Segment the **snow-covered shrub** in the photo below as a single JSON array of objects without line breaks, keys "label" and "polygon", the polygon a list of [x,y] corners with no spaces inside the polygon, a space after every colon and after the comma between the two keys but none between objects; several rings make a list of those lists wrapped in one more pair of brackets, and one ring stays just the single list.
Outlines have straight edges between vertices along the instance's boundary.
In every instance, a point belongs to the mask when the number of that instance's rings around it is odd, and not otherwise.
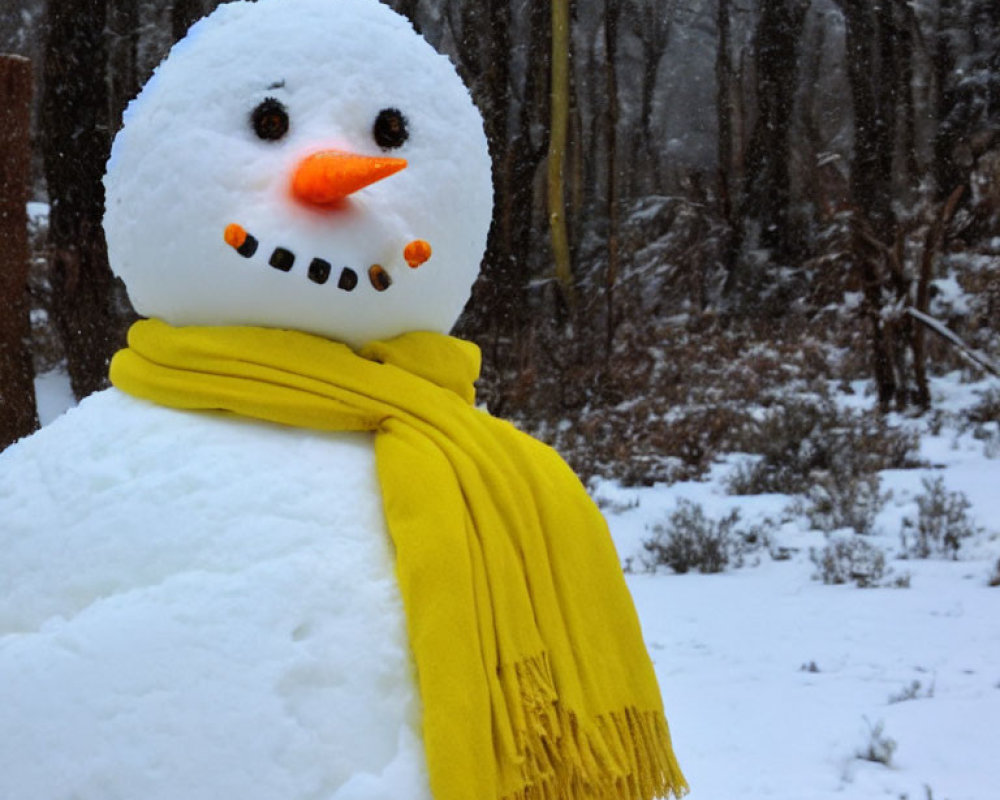
[{"label": "snow-covered shrub", "polygon": [[934,698],[935,688],[933,681],[929,686],[925,688],[920,680],[913,680],[910,684],[898,692],[891,694],[888,698],[888,703],[893,704],[915,700],[923,698]]},{"label": "snow-covered shrub", "polygon": [[642,544],[649,555],[645,560],[648,569],[653,570],[665,565],[678,573],[685,573],[693,569],[706,574],[722,572],[728,565],[743,566],[748,554],[766,546],[768,542],[766,526],[754,526],[744,529],[736,528],[740,516],[737,508],[718,520],[708,519],[701,504],[681,499],[664,524],[655,525],[652,529],[653,536]]},{"label": "snow-covered shrub", "polygon": [[818,571],[814,576],[827,584],[845,584],[853,581],[859,588],[868,588],[881,585],[886,575],[886,559],[883,551],[857,535],[851,535],[832,538],[821,551],[812,550],[810,556]]},{"label": "snow-covered shrub", "polygon": [[1000,390],[992,389],[982,394],[979,402],[967,412],[968,423],[971,428],[973,437],[984,443],[984,455],[988,458],[1000,458]]},{"label": "snow-covered shrub", "polygon": [[956,559],[963,540],[973,536],[978,529],[967,514],[972,505],[964,493],[947,491],[941,478],[923,480],[925,493],[917,497],[918,517],[916,521],[904,517],[900,533],[904,555],[913,558],[928,558],[938,555]]},{"label": "snow-covered shrub", "polygon": [[866,718],[865,722],[868,726],[868,740],[864,746],[856,752],[856,756],[860,759],[889,766],[898,744],[894,739],[885,735],[884,724],[881,720],[873,726]]},{"label": "snow-covered shrub", "polygon": [[720,573],[728,564],[729,540],[740,513],[735,509],[726,516],[716,521],[707,517],[702,506],[687,500],[680,500],[677,507],[671,514],[666,524],[653,526],[653,538],[644,541],[644,548],[651,556],[649,566],[654,569],[662,565],[668,566],[678,573],[685,573],[694,568],[704,573]]},{"label": "snow-covered shrub", "polygon": [[973,423],[986,424],[1000,421],[1000,389],[989,389],[981,394],[977,403],[968,410],[967,415],[969,420]]},{"label": "snow-covered shrub", "polygon": [[844,494],[852,483],[883,469],[913,467],[915,462],[916,435],[890,427],[883,418],[838,410],[832,401],[826,398],[810,400],[784,400],[769,411],[745,443],[745,451],[760,454],[761,458],[738,469],[729,480],[728,487],[733,494],[756,494],[769,493],[802,494],[809,491],[819,475],[837,493]]},{"label": "snow-covered shrub", "polygon": [[880,494],[881,481],[876,473],[854,477],[849,475],[837,476],[827,474],[817,475],[818,480],[806,494],[807,505],[805,511],[812,527],[828,533],[843,528],[849,528],[859,534],[867,534],[872,532],[876,516],[890,497],[890,493]]}]

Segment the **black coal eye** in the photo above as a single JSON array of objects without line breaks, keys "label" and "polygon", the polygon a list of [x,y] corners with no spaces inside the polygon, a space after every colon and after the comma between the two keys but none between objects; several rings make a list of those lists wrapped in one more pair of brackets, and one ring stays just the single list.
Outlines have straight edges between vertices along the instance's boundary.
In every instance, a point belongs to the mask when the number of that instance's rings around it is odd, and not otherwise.
[{"label": "black coal eye", "polygon": [[270,141],[278,140],[286,134],[289,128],[289,119],[287,111],[284,105],[276,99],[268,97],[259,104],[253,111],[251,115],[251,123],[255,133],[259,138]]},{"label": "black coal eye", "polygon": [[373,135],[376,142],[382,149],[393,149],[401,147],[407,140],[409,136],[406,117],[397,109],[393,108],[386,108],[379,112],[373,126]]}]

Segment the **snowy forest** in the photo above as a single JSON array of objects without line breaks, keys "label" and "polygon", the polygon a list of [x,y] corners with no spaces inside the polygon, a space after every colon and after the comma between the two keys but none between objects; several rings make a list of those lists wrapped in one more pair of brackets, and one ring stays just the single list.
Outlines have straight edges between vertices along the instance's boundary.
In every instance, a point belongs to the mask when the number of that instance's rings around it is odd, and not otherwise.
[{"label": "snowy forest", "polygon": [[[494,160],[495,214],[483,271],[458,332],[483,346],[486,366],[480,392],[494,412],[516,418],[563,449],[582,473],[604,472],[644,483],[702,471],[716,451],[743,448],[733,437],[746,428],[745,408],[781,384],[868,378],[880,410],[926,411],[931,405],[927,374],[960,366],[980,375],[995,371],[1000,338],[1000,6],[990,0],[585,0],[457,2],[450,0],[396,0],[391,4],[455,62],[483,114]],[[0,15],[0,50],[32,59],[30,199],[50,204],[48,216],[31,220],[31,266],[26,297],[23,279],[3,284],[9,342],[32,325],[34,367],[8,347],[4,384],[23,388],[4,405],[5,442],[35,426],[29,374],[64,363],[77,398],[106,386],[106,366],[134,315],[107,264],[101,229],[103,168],[123,110],[173,42],[216,3],[211,0],[6,0]]]}]

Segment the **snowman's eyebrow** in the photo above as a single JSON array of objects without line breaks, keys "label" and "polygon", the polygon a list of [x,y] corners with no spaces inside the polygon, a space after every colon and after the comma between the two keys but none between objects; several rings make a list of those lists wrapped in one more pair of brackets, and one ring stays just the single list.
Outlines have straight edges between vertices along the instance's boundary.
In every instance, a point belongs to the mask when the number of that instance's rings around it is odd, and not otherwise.
[{"label": "snowman's eyebrow", "polygon": [[285,87],[286,82],[284,78],[282,80],[274,82],[267,87],[268,92],[269,91],[286,88]]}]

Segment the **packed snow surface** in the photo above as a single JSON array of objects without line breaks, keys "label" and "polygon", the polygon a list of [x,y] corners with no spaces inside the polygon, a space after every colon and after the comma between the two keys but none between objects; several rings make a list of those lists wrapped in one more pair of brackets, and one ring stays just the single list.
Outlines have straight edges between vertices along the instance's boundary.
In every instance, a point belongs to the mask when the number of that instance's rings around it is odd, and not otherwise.
[{"label": "packed snow surface", "polygon": [[68,376],[64,370],[57,368],[34,376],[34,381],[36,401],[36,408],[40,423],[44,427],[75,404],[75,397]]},{"label": "packed snow surface", "polygon": [[89,398],[35,435],[0,453],[0,687],[0,728],[8,732],[0,749],[0,797],[39,800],[165,800],[379,798],[426,797],[425,767],[419,738],[420,712],[368,434],[316,434],[218,415],[175,412],[109,390]]},{"label": "packed snow surface", "polygon": [[[1000,623],[1000,571],[1000,420],[993,420],[986,438],[945,425],[934,435],[923,426],[920,455],[927,468],[881,472],[881,490],[891,496],[867,539],[888,554],[889,578],[909,576],[909,588],[833,586],[818,581],[809,551],[822,549],[827,539],[794,510],[794,498],[778,495],[738,497],[728,494],[724,483],[736,460],[717,465],[708,481],[629,489],[606,481],[596,485],[595,495],[605,508],[621,557],[633,570],[629,580],[662,687],[677,752],[696,800],[747,798],[775,800],[994,800],[1000,785]],[[779,562],[763,551],[757,564],[715,575],[673,574],[667,567],[650,574],[644,544],[682,500],[700,504],[708,518],[718,520],[738,508],[745,523],[777,522],[771,550],[790,557]],[[901,520],[917,517],[916,497],[927,491],[923,481],[941,478],[948,492],[961,492],[971,503],[969,514],[979,532],[961,545],[958,560],[899,559]],[[966,407],[992,384],[961,384],[953,376],[935,382],[935,408],[945,413]],[[871,406],[859,391],[852,403]]]}]

